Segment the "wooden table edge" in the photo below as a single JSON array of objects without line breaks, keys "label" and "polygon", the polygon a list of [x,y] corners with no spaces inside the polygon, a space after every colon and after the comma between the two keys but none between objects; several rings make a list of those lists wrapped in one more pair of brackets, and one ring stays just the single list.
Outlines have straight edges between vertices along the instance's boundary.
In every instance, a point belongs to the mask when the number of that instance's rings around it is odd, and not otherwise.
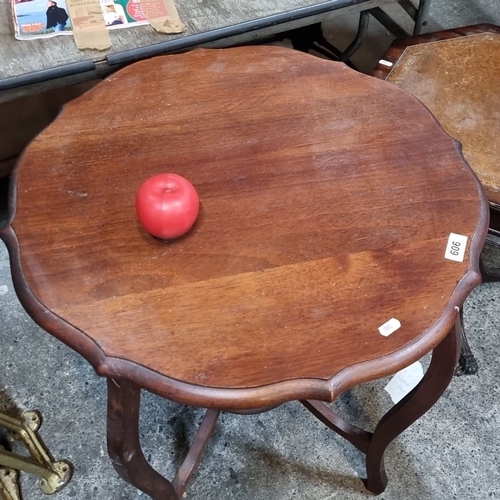
[{"label": "wooden table edge", "polygon": [[9,221],[0,231],[0,237],[6,245],[9,253],[13,284],[18,297],[25,310],[38,325],[88,360],[100,376],[118,380],[124,379],[153,393],[184,404],[224,410],[248,410],[261,408],[295,400],[314,399],[332,402],[343,392],[353,386],[392,374],[420,359],[444,339],[454,324],[460,309],[469,293],[481,282],[480,257],[489,227],[489,207],[484,191],[477,177],[462,153],[460,143],[452,138],[462,160],[467,166],[476,186],[480,205],[480,216],[474,233],[471,239],[469,257],[470,267],[458,283],[445,309],[438,320],[412,342],[386,355],[349,366],[327,379],[299,378],[251,388],[222,388],[197,385],[184,382],[165,376],[146,367],[123,359],[107,356],[98,344],[82,331],[48,309],[33,293],[25,279],[21,264],[20,249],[15,231],[12,226],[16,212],[17,175],[22,156],[18,161],[11,178],[9,197]]},{"label": "wooden table edge", "polygon": [[479,266],[479,257],[486,237],[488,225],[488,212],[485,197],[481,194],[482,207],[480,221],[471,241],[470,254],[471,266],[459,282],[440,318],[412,342],[389,354],[347,367],[327,380],[307,378],[282,381],[264,386],[249,388],[221,388],[196,385],[169,378],[143,366],[121,359],[107,356],[101,348],[82,331],[65,321],[43,305],[32,292],[24,277],[20,259],[20,251],[16,234],[10,223],[0,230],[0,237],[6,245],[9,252],[13,283],[17,296],[27,312],[38,325],[77,352],[91,363],[98,375],[116,380],[125,379],[153,393],[181,403],[208,408],[217,408],[223,410],[248,410],[261,408],[295,400],[314,399],[331,402],[352,386],[392,374],[421,358],[441,342],[453,326],[466,297],[481,281]]}]

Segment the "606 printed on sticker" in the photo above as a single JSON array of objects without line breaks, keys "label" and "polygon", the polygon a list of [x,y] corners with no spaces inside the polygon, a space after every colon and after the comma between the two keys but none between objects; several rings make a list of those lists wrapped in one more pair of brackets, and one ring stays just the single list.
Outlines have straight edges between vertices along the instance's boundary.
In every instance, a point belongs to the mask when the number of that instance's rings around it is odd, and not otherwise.
[{"label": "606 printed on sticker", "polygon": [[463,262],[465,254],[467,243],[467,236],[454,233],[450,233],[445,253],[445,258],[454,261],[459,262]]}]

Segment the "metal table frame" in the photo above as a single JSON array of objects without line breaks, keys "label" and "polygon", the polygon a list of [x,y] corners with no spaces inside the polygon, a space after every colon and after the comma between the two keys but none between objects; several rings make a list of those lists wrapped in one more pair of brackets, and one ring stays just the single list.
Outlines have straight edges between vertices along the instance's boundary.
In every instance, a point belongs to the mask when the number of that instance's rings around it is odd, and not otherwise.
[{"label": "metal table frame", "polygon": [[[201,33],[189,34],[180,38],[170,39],[157,43],[107,55],[101,60],[88,59],[21,75],[4,78],[0,80],[0,91],[6,90],[86,73],[98,71],[102,74],[107,74],[126,64],[157,55],[188,50],[197,46],[204,45],[252,32],[290,23],[350,7],[357,6],[361,7],[369,0],[329,0],[324,2],[307,7],[272,15]],[[398,38],[408,36],[407,32],[395,21],[379,7],[361,11],[358,33],[345,52],[337,53],[322,35],[320,30],[320,38],[313,40],[315,46],[311,45],[310,49],[346,62],[359,48],[365,39],[368,28],[368,20],[370,15],[374,17]],[[420,0],[417,7],[409,0],[397,0],[414,22],[414,34],[420,33],[426,24],[431,0]]]}]

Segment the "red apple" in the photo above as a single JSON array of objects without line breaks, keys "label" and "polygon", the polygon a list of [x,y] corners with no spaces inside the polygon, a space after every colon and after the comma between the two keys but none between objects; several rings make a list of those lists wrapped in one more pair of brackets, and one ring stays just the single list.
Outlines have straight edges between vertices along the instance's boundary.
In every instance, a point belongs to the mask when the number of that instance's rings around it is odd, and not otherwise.
[{"label": "red apple", "polygon": [[150,178],[143,183],[136,194],[136,210],[140,224],[152,235],[162,239],[172,239],[177,238],[188,232],[196,220],[199,210],[199,199],[196,190],[188,180],[176,174],[167,173],[157,175]]}]

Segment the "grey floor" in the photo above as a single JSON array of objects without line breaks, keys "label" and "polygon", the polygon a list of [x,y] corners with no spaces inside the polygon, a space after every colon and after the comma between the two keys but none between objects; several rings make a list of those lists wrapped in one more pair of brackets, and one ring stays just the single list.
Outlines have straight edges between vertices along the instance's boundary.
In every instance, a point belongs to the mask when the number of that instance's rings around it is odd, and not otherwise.
[{"label": "grey floor", "polygon": [[[479,375],[454,379],[448,390],[435,407],[391,445],[386,457],[389,485],[382,499],[478,499],[500,498],[500,466],[497,459],[500,451],[500,362],[500,284],[483,284],[472,293],[465,305],[465,322],[480,368]],[[124,483],[116,475],[107,458],[105,435],[106,384],[93,371],[86,361],[37,327],[24,312],[13,291],[6,249],[0,242],[0,349],[4,361],[0,366],[0,409],[14,412],[18,409],[40,409],[45,419],[40,433],[57,459],[69,459],[75,466],[74,477],[66,489],[54,496],[60,499],[134,500],[146,497]],[[328,430],[297,403],[289,403],[271,412],[254,416],[223,415],[199,469],[185,497],[193,500],[224,499],[259,500],[312,499],[361,499],[373,496],[365,491],[361,479],[365,475],[363,456],[348,443]],[[144,394],[141,433],[146,456],[159,471],[171,475],[180,462],[184,450],[201,415],[199,411]],[[427,31],[485,22],[500,24],[500,0],[434,0]],[[333,406],[351,422],[370,428],[391,405],[383,380],[362,386],[343,395]],[[392,40],[389,35],[372,19],[368,42],[354,59],[360,69],[369,72]],[[347,44],[357,25],[356,15],[326,20],[327,36],[341,46]],[[21,483],[24,500],[43,498],[34,477],[23,474]]]}]

